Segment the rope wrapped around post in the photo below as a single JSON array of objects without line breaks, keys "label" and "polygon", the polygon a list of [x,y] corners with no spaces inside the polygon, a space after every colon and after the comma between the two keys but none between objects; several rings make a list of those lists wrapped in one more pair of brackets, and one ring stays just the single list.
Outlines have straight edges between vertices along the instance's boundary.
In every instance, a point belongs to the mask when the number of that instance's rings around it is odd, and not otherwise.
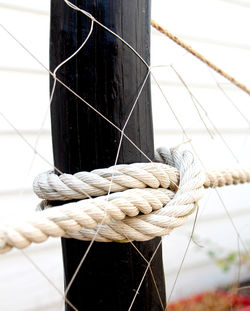
[{"label": "rope wrapped around post", "polygon": [[[107,242],[113,241],[120,242],[127,242],[132,240],[141,241],[149,240],[157,236],[163,236],[168,234],[175,228],[185,223],[188,216],[195,210],[196,204],[203,195],[204,187],[211,187],[250,181],[250,170],[240,170],[204,173],[190,151],[181,151],[177,149],[161,149],[156,152],[156,160],[164,163],[142,163],[126,165],[119,165],[106,169],[100,169],[89,172],[83,172],[73,175],[65,174],[58,176],[51,172],[39,175],[34,182],[34,190],[41,198],[46,199],[40,205],[42,211],[35,213],[20,223],[4,225],[0,227],[0,253],[8,252],[12,247],[25,248],[32,242],[40,243],[46,240],[49,236],[74,238],[84,240],[90,240],[94,237],[96,241]],[[78,201],[51,208],[50,201],[57,200],[70,200],[73,199],[83,199]],[[96,198],[88,198],[93,196],[99,196]]]}]

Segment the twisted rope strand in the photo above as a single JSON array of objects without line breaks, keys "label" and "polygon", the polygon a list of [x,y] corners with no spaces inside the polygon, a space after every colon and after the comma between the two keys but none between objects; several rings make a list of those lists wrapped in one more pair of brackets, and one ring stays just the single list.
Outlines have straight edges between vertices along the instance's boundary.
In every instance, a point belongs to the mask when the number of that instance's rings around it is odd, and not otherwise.
[{"label": "twisted rope strand", "polygon": [[147,187],[156,188],[160,187],[174,189],[176,188],[176,184],[178,184],[179,174],[177,169],[161,163],[135,163],[137,164],[123,165],[118,165],[110,168],[93,170],[92,172],[79,172],[73,175],[69,174],[56,175],[52,170],[41,174],[35,178],[33,185],[33,189],[37,196],[43,199],[50,200],[62,200],[83,199],[88,197],[106,195],[109,191],[114,192],[123,191],[132,188],[136,188],[141,189]]},{"label": "twisted rope strand", "polygon": [[[2,227],[0,231],[0,252],[5,252],[11,247],[22,248],[26,247],[32,242],[43,242],[50,236],[56,237],[65,236],[70,237],[72,233],[80,232],[84,227],[86,230],[86,237],[89,237],[90,232],[94,232],[100,222],[106,225],[114,221],[118,223],[127,217],[134,217],[140,214],[147,214],[160,209],[168,203],[173,197],[175,193],[170,190],[162,188],[154,189],[146,188],[148,189],[130,189],[118,194],[116,193],[104,197],[100,197],[93,199],[88,199],[51,208],[47,207],[43,212],[35,213],[23,222]],[[105,236],[105,226],[104,226],[99,234],[103,237],[102,240],[111,241],[110,228]],[[118,235],[118,240],[125,240],[125,236]],[[138,233],[143,237],[146,235]],[[127,226],[130,226],[128,221]]]},{"label": "twisted rope strand", "polygon": [[[156,152],[155,159],[164,163],[145,163],[126,165],[120,165],[106,169],[100,169],[89,172],[81,172],[73,175],[65,174],[58,176],[51,172],[45,173],[37,177],[34,183],[34,188],[40,197],[51,200],[57,199],[62,200],[87,197],[91,195],[107,194],[113,174],[114,183],[111,187],[113,194],[78,201],[51,208],[46,200],[40,205],[43,211],[39,213],[35,213],[28,218],[15,224],[5,225],[0,228],[0,253],[8,252],[12,247],[21,248],[27,247],[31,242],[41,243],[50,236],[57,237],[71,237],[83,240],[89,240],[96,236],[96,241],[107,242],[113,241],[124,242],[129,240],[144,241],[168,234],[175,228],[185,223],[186,219],[194,210],[197,202],[202,196],[204,192],[204,187],[213,187],[241,183],[250,181],[250,169],[211,171],[204,174],[191,153],[187,151],[181,152],[175,149],[161,149]],[[129,190],[132,186],[137,188]]]},{"label": "twisted rope strand", "polygon": [[212,188],[221,187],[227,185],[236,185],[242,183],[250,182],[250,168],[236,168],[234,169],[214,170],[213,170],[206,172],[206,179],[204,185],[205,188],[212,187]]},{"label": "twisted rope strand", "polygon": [[[35,180],[33,186],[34,192],[42,199],[51,201],[55,200],[59,200],[63,201],[75,199],[84,199],[90,197],[105,195],[109,192],[112,174],[114,174],[113,181],[111,187],[111,192],[118,192],[126,190],[130,188],[135,188],[142,189],[147,187],[156,188],[161,187],[175,190],[179,180],[179,171],[168,162],[167,164],[159,163],[142,163],[126,165],[117,165],[115,169],[112,167],[105,169],[101,169],[90,172],[80,172],[73,175],[69,174],[63,174],[59,176],[51,171],[40,174]],[[205,179],[204,188],[212,187],[212,188],[241,183],[250,182],[250,168],[230,169],[212,170],[205,172]],[[158,161],[164,162],[168,155],[163,156],[155,155]]]},{"label": "twisted rope strand", "polygon": [[[248,168],[234,168],[224,169],[210,170],[206,172],[205,173],[205,180],[203,186],[206,188],[212,188],[221,187],[229,185],[237,185],[237,184],[250,182],[250,167]],[[168,149],[164,148],[160,148],[156,151],[155,155],[155,159],[159,162],[164,163],[168,165],[174,165],[174,164],[171,160],[170,152]]]},{"label": "twisted rope strand", "polygon": [[179,45],[187,51],[193,55],[201,61],[228,80],[233,84],[245,92],[249,95],[250,95],[250,89],[246,86],[240,82],[224,71],[216,65],[210,61],[201,54],[195,50],[190,46],[184,42],[179,38],[166,29],[165,29],[155,21],[151,19],[151,25],[157,30]]}]

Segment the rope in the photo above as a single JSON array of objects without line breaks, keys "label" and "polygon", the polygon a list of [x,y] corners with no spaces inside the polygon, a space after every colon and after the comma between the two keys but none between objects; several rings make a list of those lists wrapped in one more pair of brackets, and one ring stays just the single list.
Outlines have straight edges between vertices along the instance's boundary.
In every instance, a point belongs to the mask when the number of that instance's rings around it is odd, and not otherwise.
[{"label": "rope", "polygon": [[187,51],[193,55],[201,61],[206,64],[211,68],[218,73],[245,92],[249,95],[250,95],[250,89],[227,73],[206,58],[201,54],[195,50],[176,36],[166,29],[165,29],[155,21],[151,19],[151,25],[157,30],[179,45]]},{"label": "rope", "polygon": [[[51,208],[47,205],[44,211],[38,213],[34,213],[25,221],[9,226],[2,227],[0,231],[0,243],[2,251],[8,250],[9,247],[14,246],[17,248],[25,248],[32,242],[42,242],[47,240],[48,236],[59,237],[69,237],[77,232],[86,230],[86,235],[84,239],[89,236],[89,232],[94,231],[101,222],[104,226],[113,222],[118,222],[123,220],[127,217],[136,217],[139,213],[148,214],[153,211],[159,210],[173,198],[174,192],[164,188],[154,189],[148,189],[131,189],[118,194],[112,194],[107,197],[101,197],[93,199],[82,200],[75,203],[70,203]],[[110,241],[112,230],[107,227],[104,231],[100,240]],[[122,236],[113,230],[114,240],[124,240],[124,235]],[[174,227],[177,222],[173,222]]]},{"label": "rope", "polygon": [[[95,170],[96,175],[102,177],[106,176],[110,183],[110,179],[114,173],[115,189],[122,187],[127,188],[126,178],[131,177],[133,182],[140,184],[143,189],[130,189],[93,199],[87,199],[51,208],[47,207],[44,211],[34,214],[26,220],[16,224],[6,225],[0,229],[0,242],[1,252],[6,252],[13,247],[22,248],[26,247],[32,242],[43,242],[50,236],[72,237],[83,240],[89,240],[95,237],[96,241],[108,242],[112,241],[123,242],[131,240],[142,241],[150,240],[154,237],[166,235],[173,229],[183,224],[186,220],[187,216],[193,212],[196,202],[201,198],[203,191],[204,175],[189,151],[181,152],[172,148],[168,155],[168,161],[174,168],[170,169],[168,165],[159,163],[147,165],[141,164],[122,165],[108,170]],[[179,183],[177,177],[176,168],[179,172]],[[138,170],[144,175],[139,177]],[[149,185],[153,188],[144,188]],[[52,176],[56,177],[49,173],[49,178]],[[85,175],[89,180],[89,174]],[[94,187],[98,188],[94,182]]]},{"label": "rope", "polygon": [[250,168],[246,169],[242,168],[239,168],[235,169],[217,170],[213,170],[206,172],[206,178],[204,183],[204,187],[206,188],[211,187],[213,188],[220,187],[228,185],[237,185],[237,184],[250,182]]},{"label": "rope", "polygon": [[[157,161],[162,163],[138,163],[127,165],[118,165],[110,168],[93,170],[92,172],[79,172],[73,175],[69,174],[62,174],[59,176],[52,171],[45,172],[37,176],[33,184],[33,190],[39,198],[51,201],[56,200],[64,201],[65,200],[82,199],[104,195],[110,192],[118,192],[133,188],[142,189],[148,187],[155,188],[169,188],[174,191],[179,181],[179,171],[174,167],[169,165],[174,165],[174,163],[170,163],[168,150],[161,148],[156,153],[155,157]],[[228,185],[250,182],[250,169],[226,169],[222,170],[212,170],[205,173],[204,188],[212,187],[213,188]]]},{"label": "rope", "polygon": [[[64,200],[78,198],[102,195],[96,198],[86,199],[51,208],[50,201],[43,201],[40,205],[42,211],[32,214],[25,220],[0,227],[0,253],[8,252],[12,247],[25,248],[32,242],[40,243],[46,240],[49,236],[58,237],[71,237],[83,240],[90,240],[94,237],[96,241],[107,242],[113,241],[120,242],[126,242],[131,240],[144,241],[168,234],[175,228],[185,223],[187,216],[193,212],[198,201],[202,197],[204,190],[203,186],[210,187],[241,183],[250,181],[250,170],[236,170],[212,171],[204,174],[191,153],[187,151],[180,151],[176,149],[159,149],[155,156],[156,160],[165,163],[143,163],[127,165],[119,165],[106,169],[98,169],[89,173],[85,172],[77,173],[73,175],[65,174],[58,176],[50,172],[38,176],[34,182],[34,188],[40,197],[51,200]],[[105,196],[110,190],[115,193]]]},{"label": "rope", "polygon": [[105,169],[99,169],[88,172],[79,172],[73,175],[69,174],[56,175],[52,170],[41,174],[36,177],[33,184],[33,189],[37,196],[42,199],[51,200],[64,200],[81,199],[105,195],[109,192],[117,192],[126,190],[132,188],[137,188],[142,189],[146,187],[157,188],[161,187],[166,188],[175,189],[179,179],[179,173],[176,168],[160,163],[134,163],[136,164],[124,165],[119,165]]},{"label": "rope", "polygon": [[[210,170],[206,172],[205,173],[205,178],[203,186],[206,188],[213,188],[226,186],[231,185],[237,185],[237,184],[250,182],[250,168],[233,168],[231,169],[224,169]],[[166,164],[173,165],[169,160],[170,159],[169,154],[169,150],[165,148],[159,148],[156,152],[155,157],[158,162],[161,162]],[[179,174],[175,177],[179,178]]]}]

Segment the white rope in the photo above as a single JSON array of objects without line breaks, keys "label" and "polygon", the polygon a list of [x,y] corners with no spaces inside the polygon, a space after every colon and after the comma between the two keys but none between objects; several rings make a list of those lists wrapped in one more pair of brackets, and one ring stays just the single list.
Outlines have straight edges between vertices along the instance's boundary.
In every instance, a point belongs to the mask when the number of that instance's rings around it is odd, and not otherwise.
[{"label": "white rope", "polygon": [[250,181],[250,169],[242,169],[211,171],[204,174],[191,153],[187,151],[180,152],[176,149],[161,149],[156,152],[155,159],[164,163],[143,163],[127,165],[119,165],[106,169],[100,169],[89,172],[81,172],[73,175],[65,174],[58,176],[51,172],[42,174],[34,180],[34,189],[39,196],[48,200],[63,200],[76,199],[107,194],[110,188],[113,194],[92,199],[81,200],[75,203],[70,203],[51,208],[47,201],[42,201],[40,207],[45,210],[39,213],[35,213],[23,221],[0,226],[0,252],[4,253],[13,247],[22,248],[26,247],[32,242],[44,242],[49,236],[58,237],[71,237],[83,240],[91,240],[94,236],[97,241],[107,242],[111,241],[124,242],[131,240],[144,241],[167,234],[173,229],[183,224],[186,220],[188,215],[194,211],[196,203],[201,197],[203,193],[203,187],[214,187],[242,183]]},{"label": "white rope", "polygon": [[[36,177],[33,184],[33,188],[38,197],[51,201],[56,200],[63,200],[81,199],[105,195],[109,192],[117,192],[126,190],[132,188],[142,189],[147,187],[156,188],[161,187],[175,190],[179,180],[179,171],[174,167],[175,163],[171,159],[168,149],[160,148],[155,155],[156,160],[163,163],[138,163],[127,165],[119,165],[105,169],[98,169],[91,172],[79,172],[73,175],[69,174],[62,174],[59,176],[52,171],[45,172]],[[236,168],[238,169],[211,170],[205,173],[204,188],[215,187],[250,182],[250,169]]]},{"label": "white rope", "polygon": [[[188,215],[194,211],[196,203],[203,194],[203,185],[205,181],[205,177],[190,151],[166,150],[161,149],[157,154],[157,158],[161,157],[166,162],[172,165],[172,169],[165,164],[157,163],[124,165],[102,170],[96,170],[88,174],[84,173],[86,180],[90,181],[91,185],[99,191],[107,191],[107,179],[109,184],[113,173],[115,184],[111,191],[117,191],[122,188],[123,192],[115,193],[93,199],[87,199],[51,208],[47,208],[43,211],[33,215],[23,222],[4,226],[0,231],[0,242],[1,252],[5,252],[13,247],[22,248],[26,247],[32,242],[43,242],[50,236],[57,236],[72,237],[83,240],[90,240],[95,236],[96,240],[106,242],[112,241],[123,242],[131,240],[144,241],[167,234],[173,229],[183,224],[186,220]],[[56,193],[61,193],[64,197],[68,197],[68,188],[78,193],[89,194],[85,192],[87,188],[81,191],[75,185],[77,181],[72,188],[72,183],[67,183],[67,188],[63,185],[63,192],[56,186],[56,192],[46,187],[45,192],[54,198]],[[128,188],[130,181],[144,189],[137,189],[123,190]],[[35,183],[40,190],[45,186],[41,177]],[[46,174],[46,179],[54,181],[54,174]],[[89,179],[96,174],[94,182]],[[177,188],[178,176],[180,180]],[[148,185],[152,188],[144,188]],[[62,179],[67,180],[67,176]]]},{"label": "white rope", "polygon": [[34,189],[39,196],[48,200],[67,200],[107,194],[110,190],[117,193],[106,196],[100,196],[94,199],[87,199],[50,208],[47,201],[42,201],[41,206],[44,211],[32,215],[23,221],[0,226],[0,252],[6,252],[13,247],[22,248],[26,247],[32,242],[43,242],[50,236],[59,237],[63,236],[84,240],[91,240],[94,236],[97,241],[107,242],[111,241],[124,242],[131,240],[144,241],[167,234],[173,229],[183,224],[186,220],[188,215],[194,211],[196,203],[203,194],[203,187],[214,187],[242,183],[250,181],[250,169],[242,169],[211,171],[204,174],[191,153],[187,151],[181,152],[175,149],[161,149],[157,151],[155,156],[156,160],[166,163],[143,163],[127,165],[119,165],[106,169],[100,169],[89,172],[81,172],[73,175],[65,174],[58,176],[52,172],[44,173],[37,177],[34,183]]},{"label": "white rope", "polygon": [[81,199],[104,195],[110,191],[115,192],[123,191],[132,188],[137,188],[141,189],[147,187],[156,188],[161,187],[166,188],[175,189],[179,178],[179,173],[177,169],[161,163],[134,163],[136,164],[124,165],[119,165],[105,169],[97,169],[90,172],[80,172],[73,175],[69,174],[56,175],[52,170],[41,174],[34,180],[33,189],[37,196],[43,199],[50,200],[64,200]]}]

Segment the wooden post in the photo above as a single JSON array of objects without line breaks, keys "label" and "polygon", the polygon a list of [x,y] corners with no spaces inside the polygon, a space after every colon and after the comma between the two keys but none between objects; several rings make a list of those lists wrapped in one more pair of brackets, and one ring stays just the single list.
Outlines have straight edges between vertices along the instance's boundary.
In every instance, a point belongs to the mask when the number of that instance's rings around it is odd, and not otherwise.
[{"label": "wooden post", "polygon": [[[123,127],[147,73],[147,68],[137,56],[115,36],[95,24],[93,33],[83,49],[57,72],[59,78],[120,128]],[[54,163],[57,168],[66,173],[74,173],[78,171],[107,167],[114,164],[121,134],[113,127],[63,87],[57,84],[51,109]],[[95,242],[86,258],[69,291],[67,297],[78,310],[99,311],[127,311],[135,294],[147,266],[146,262],[130,243],[101,243]],[[78,0],[73,3],[92,14],[95,18],[120,35],[139,52],[148,63],[150,59],[150,0]],[[86,37],[90,28],[90,19],[68,7],[63,1],[51,0],[50,64],[51,71],[78,48]],[[148,79],[125,130],[125,132],[149,158],[153,158],[154,147],[151,108],[150,81]],[[71,239],[62,239],[63,255],[65,274],[65,287],[69,283],[89,244],[90,243]],[[148,271],[131,310],[155,311],[163,310],[151,275]],[[165,290],[161,246],[153,259],[151,266],[163,304],[165,305]],[[146,162],[146,158],[124,138],[117,163]],[[135,242],[136,246],[148,261],[161,240],[157,238],[147,242]],[[68,305],[65,310],[72,310]]]}]

